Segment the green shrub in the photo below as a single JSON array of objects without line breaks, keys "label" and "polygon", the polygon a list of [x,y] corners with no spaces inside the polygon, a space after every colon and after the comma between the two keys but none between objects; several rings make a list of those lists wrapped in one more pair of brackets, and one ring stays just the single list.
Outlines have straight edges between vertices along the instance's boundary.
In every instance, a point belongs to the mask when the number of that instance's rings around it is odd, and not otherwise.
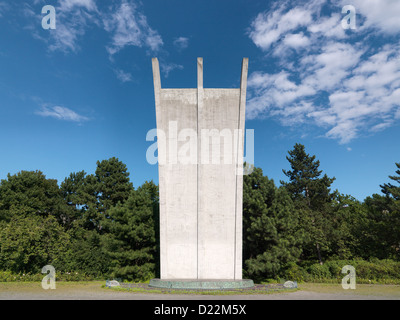
[{"label": "green shrub", "polygon": [[[326,262],[322,265],[316,263],[312,264],[308,261],[302,262],[300,270],[304,271],[303,277],[304,281],[312,282],[327,281],[334,281],[339,282],[346,275],[342,273],[342,268],[347,265],[350,265],[354,267],[356,272],[356,278],[358,283],[400,283],[400,262],[389,260],[381,260],[375,259],[371,261],[367,261],[359,259],[354,259],[352,260],[331,260]],[[295,266],[291,266],[288,270],[296,270]]]},{"label": "green shrub", "polygon": [[307,272],[301,267],[295,263],[291,262],[293,263],[289,263],[284,273],[284,278],[285,278],[291,281],[303,282],[304,281],[307,279]]},{"label": "green shrub", "polygon": [[326,279],[330,279],[332,278],[332,274],[330,272],[329,268],[326,264],[320,265],[322,264],[314,264],[310,266],[307,271],[313,279],[320,280]]}]

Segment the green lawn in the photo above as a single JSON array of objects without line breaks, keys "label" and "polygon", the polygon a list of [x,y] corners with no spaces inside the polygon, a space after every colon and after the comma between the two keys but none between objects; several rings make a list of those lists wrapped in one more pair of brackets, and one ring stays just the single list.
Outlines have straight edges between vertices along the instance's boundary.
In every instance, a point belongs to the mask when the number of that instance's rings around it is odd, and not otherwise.
[{"label": "green lawn", "polygon": [[356,285],[356,289],[348,289],[346,290],[342,288],[341,284],[313,283],[303,283],[299,285],[299,290],[304,291],[320,293],[347,294],[358,295],[362,295],[385,296],[398,297],[400,300],[400,285],[370,284],[360,284]]},{"label": "green lawn", "polygon": [[[173,290],[147,289],[145,284],[128,290],[123,288],[116,288],[110,289],[105,287],[105,281],[75,282],[62,282],[60,281],[56,283],[56,288],[53,292],[61,295],[64,294],[69,297],[76,295],[85,295],[96,294],[104,296],[114,293],[123,292],[126,294],[158,294],[162,295],[167,294],[185,294],[190,295],[194,294],[221,295],[230,295],[245,294],[250,295],[275,294],[303,292],[315,293],[317,298],[319,294],[333,294],[344,299],[348,295],[364,297],[377,297],[395,299],[400,299],[400,285],[358,284],[355,290],[350,289],[344,290],[340,284],[314,283],[300,283],[297,289],[273,290],[255,290],[233,291],[203,291]],[[51,290],[44,290],[41,286],[41,282],[2,282],[0,285],[0,298],[7,298],[8,294],[16,296],[28,294],[33,297],[37,294],[51,293]]]}]

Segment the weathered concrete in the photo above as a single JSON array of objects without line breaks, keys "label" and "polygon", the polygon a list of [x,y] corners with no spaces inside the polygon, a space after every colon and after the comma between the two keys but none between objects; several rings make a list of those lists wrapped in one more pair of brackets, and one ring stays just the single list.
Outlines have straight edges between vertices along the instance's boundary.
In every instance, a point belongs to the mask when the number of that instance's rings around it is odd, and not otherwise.
[{"label": "weathered concrete", "polygon": [[216,280],[216,279],[209,280],[205,279],[175,279],[173,280],[169,279],[165,280],[161,279],[151,279],[148,287],[164,288],[169,289],[198,289],[215,290],[236,289],[253,288],[254,284],[253,280],[235,280],[227,279],[229,280],[220,279]]},{"label": "weathered concrete", "polygon": [[[153,58],[153,70],[156,108],[157,128],[165,133],[165,141],[158,136],[160,208],[160,251],[161,279],[242,279],[242,192],[243,180],[240,172],[243,162],[246,87],[248,64],[248,60],[243,58],[240,89],[203,89],[203,60],[198,57],[198,89],[162,89],[159,70],[158,60]],[[182,150],[191,152],[192,157],[188,157],[188,161],[182,161]],[[181,134],[186,128],[186,134]]]}]

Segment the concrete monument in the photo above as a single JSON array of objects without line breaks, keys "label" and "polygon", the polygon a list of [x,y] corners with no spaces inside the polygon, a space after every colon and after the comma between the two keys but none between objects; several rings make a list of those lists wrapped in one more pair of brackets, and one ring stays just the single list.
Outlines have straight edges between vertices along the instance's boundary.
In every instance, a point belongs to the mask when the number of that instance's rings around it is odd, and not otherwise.
[{"label": "concrete monument", "polygon": [[[248,58],[243,58],[240,84],[240,88],[219,89],[203,88],[203,58],[197,58],[197,88],[166,89],[161,87],[159,64],[157,58],[152,58],[158,142],[160,218],[160,279],[152,279],[150,286],[167,287],[206,287],[213,288],[254,286],[252,280],[242,280],[242,225],[243,161],[246,93],[248,66]],[[190,151],[191,157],[181,157],[186,155],[184,151]]]}]

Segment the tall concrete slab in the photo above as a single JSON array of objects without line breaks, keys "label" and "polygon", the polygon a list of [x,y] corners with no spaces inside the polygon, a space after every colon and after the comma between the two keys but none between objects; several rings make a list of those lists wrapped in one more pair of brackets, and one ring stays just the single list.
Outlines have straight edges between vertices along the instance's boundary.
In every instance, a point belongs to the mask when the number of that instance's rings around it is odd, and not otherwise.
[{"label": "tall concrete slab", "polygon": [[[241,172],[243,161],[246,88],[248,61],[245,57],[242,63],[242,71],[240,89],[215,89],[203,88],[203,60],[199,57],[197,62],[198,78],[198,87],[194,89],[162,89],[161,85],[158,60],[153,58],[153,70],[158,138],[160,207],[160,255],[161,279],[227,279],[238,280],[242,279],[242,203],[243,181]],[[189,160],[181,157],[188,150],[191,154]]]}]

